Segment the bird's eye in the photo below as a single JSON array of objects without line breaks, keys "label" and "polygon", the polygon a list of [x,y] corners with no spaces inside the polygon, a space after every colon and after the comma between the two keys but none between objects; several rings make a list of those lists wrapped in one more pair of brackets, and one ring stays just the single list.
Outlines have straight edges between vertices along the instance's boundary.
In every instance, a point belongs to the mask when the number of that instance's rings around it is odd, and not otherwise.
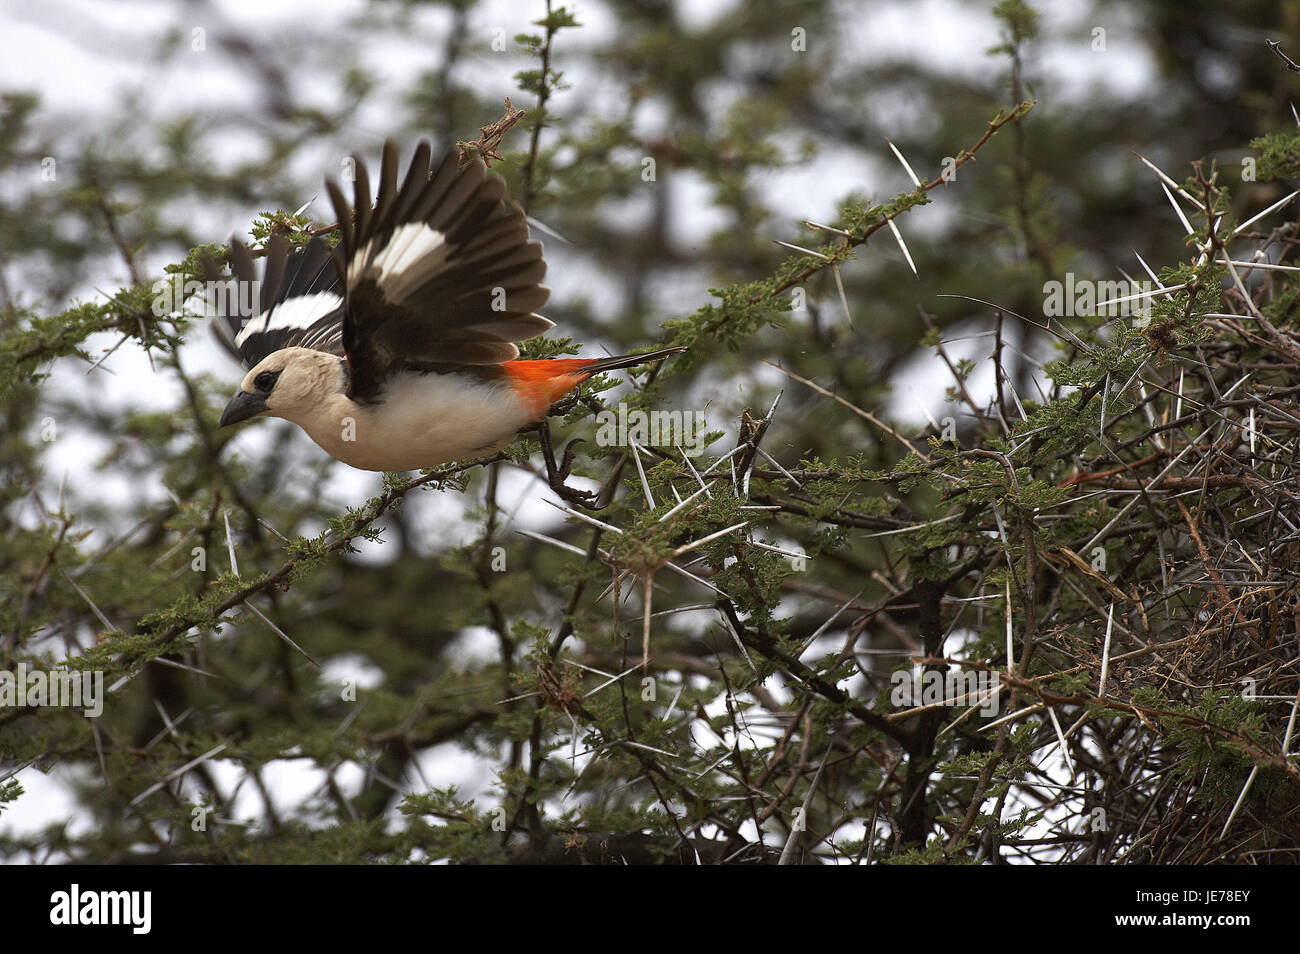
[{"label": "bird's eye", "polygon": [[279,376],[279,371],[264,371],[258,375],[254,380],[254,386],[260,391],[264,393],[269,393],[273,388]]}]

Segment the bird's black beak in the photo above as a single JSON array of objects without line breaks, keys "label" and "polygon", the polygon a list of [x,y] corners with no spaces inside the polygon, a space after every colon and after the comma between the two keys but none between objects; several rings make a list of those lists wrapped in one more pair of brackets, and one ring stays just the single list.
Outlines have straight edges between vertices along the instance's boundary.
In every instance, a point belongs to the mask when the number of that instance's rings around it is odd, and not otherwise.
[{"label": "bird's black beak", "polygon": [[240,390],[228,403],[219,421],[219,426],[223,427],[249,419],[267,410],[266,396],[259,393],[251,393]]}]

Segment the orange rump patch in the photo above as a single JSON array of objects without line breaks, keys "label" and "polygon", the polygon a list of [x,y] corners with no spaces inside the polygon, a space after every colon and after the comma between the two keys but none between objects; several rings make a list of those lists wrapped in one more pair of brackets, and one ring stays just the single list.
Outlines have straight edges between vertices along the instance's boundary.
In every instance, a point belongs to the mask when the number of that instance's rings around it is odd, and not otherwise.
[{"label": "orange rump patch", "polygon": [[539,418],[553,403],[591,375],[583,369],[599,359],[544,359],[540,360],[520,360],[505,362],[501,366],[531,409]]}]

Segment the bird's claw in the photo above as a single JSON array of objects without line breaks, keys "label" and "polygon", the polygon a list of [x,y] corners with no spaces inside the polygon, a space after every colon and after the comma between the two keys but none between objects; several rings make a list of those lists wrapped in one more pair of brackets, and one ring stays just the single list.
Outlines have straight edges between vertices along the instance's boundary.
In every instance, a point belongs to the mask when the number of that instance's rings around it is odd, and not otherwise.
[{"label": "bird's claw", "polygon": [[576,445],[586,441],[581,438],[575,438],[566,444],[559,463],[556,463],[548,422],[544,420],[536,425],[549,486],[561,499],[589,510],[602,509],[598,501],[598,493],[571,487],[565,482],[571,473],[571,469],[576,453]]}]

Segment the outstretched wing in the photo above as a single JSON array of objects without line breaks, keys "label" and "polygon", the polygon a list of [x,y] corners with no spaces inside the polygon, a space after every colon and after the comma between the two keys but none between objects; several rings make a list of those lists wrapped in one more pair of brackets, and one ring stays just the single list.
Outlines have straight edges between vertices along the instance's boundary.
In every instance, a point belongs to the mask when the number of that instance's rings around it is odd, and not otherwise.
[{"label": "outstretched wing", "polygon": [[234,238],[231,244],[231,262],[233,277],[222,313],[225,323],[217,328],[222,343],[249,368],[271,353],[289,347],[303,347],[343,356],[343,291],[329,245],[317,236],[306,247],[294,249],[278,234],[267,242],[263,276],[260,281],[248,248]]},{"label": "outstretched wing", "polygon": [[341,341],[351,367],[349,397],[374,401],[396,371],[442,365],[492,365],[515,359],[519,352],[514,343],[547,331],[554,323],[534,313],[549,298],[549,289],[540,284],[546,269],[540,242],[530,242],[524,213],[505,204],[505,183],[476,159],[460,168],[456,151],[449,153],[431,173],[429,143],[420,142],[400,189],[397,184],[398,147],[390,140],[384,145],[378,196],[372,209],[369,177],[362,161],[355,157],[354,203],[350,204],[333,182],[326,184],[339,221],[340,241],[335,251],[345,299]]}]

